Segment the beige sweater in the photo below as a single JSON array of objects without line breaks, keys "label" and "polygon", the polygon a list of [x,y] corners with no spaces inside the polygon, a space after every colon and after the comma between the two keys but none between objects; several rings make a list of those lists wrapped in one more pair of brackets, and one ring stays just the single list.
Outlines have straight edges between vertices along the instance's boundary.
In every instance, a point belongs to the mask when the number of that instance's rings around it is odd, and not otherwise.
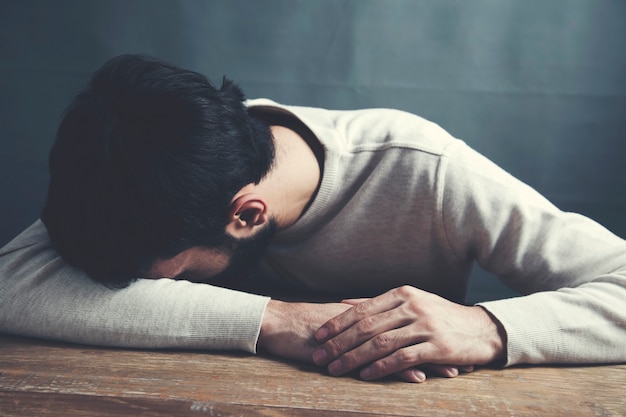
[{"label": "beige sweater", "polygon": [[[626,362],[626,242],[591,220],[580,215],[561,212],[541,196],[432,123],[407,113],[391,110],[330,111],[322,109],[283,106],[263,99],[249,102],[249,106],[262,106],[292,113],[310,128],[326,150],[321,188],[311,206],[298,222],[278,235],[268,250],[261,269],[266,278],[311,291],[357,296],[372,295],[406,283],[462,302],[474,261],[526,296],[480,304],[502,322],[507,334],[507,363]],[[168,280],[140,280],[123,290],[111,290],[93,282],[83,273],[65,264],[50,246],[44,226],[38,221],[0,251],[0,331],[84,343],[134,347],[159,347],[254,350],[267,298],[202,284]]]}]

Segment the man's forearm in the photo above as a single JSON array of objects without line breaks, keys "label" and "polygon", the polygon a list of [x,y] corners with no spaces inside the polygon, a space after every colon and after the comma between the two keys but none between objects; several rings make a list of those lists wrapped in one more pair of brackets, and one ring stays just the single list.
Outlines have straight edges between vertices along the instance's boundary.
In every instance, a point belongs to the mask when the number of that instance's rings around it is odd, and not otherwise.
[{"label": "man's forearm", "polygon": [[44,225],[38,222],[0,251],[0,331],[9,333],[81,343],[125,347],[160,348],[232,349],[254,352],[265,306],[269,298],[201,284],[169,280],[140,280],[123,289],[110,289],[92,280],[83,272],[66,264],[50,246]]},{"label": "man's forearm", "polygon": [[486,302],[480,304],[500,320],[507,333],[507,355],[505,365],[555,363],[605,363],[626,361],[626,310],[623,303],[626,298],[626,274],[620,279],[616,271],[616,278],[608,277],[604,280],[584,284],[576,288],[567,288],[556,291],[547,291],[509,299]]}]

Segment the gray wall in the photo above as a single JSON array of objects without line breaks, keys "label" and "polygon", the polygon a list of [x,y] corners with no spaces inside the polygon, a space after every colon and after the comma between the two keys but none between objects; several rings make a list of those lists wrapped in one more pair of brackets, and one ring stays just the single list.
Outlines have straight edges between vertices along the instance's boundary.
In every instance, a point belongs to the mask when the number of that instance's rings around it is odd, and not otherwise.
[{"label": "gray wall", "polygon": [[[0,246],[37,218],[45,196],[47,177],[47,154],[63,109],[94,69],[113,55],[129,52],[148,53],[204,73],[217,82],[225,74],[239,82],[250,97],[266,96],[285,103],[337,108],[388,107],[404,109],[434,120],[552,199],[561,208],[586,214],[626,237],[626,174],[623,169],[626,144],[626,0],[313,0],[148,0],[52,1],[0,1]],[[506,293],[478,275],[472,287],[477,299]]]}]

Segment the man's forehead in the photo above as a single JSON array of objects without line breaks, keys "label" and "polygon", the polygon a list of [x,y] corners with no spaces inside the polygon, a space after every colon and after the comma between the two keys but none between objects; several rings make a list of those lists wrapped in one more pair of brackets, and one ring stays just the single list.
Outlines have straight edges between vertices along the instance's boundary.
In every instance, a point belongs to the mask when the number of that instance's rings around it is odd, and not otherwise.
[{"label": "man's forehead", "polygon": [[172,258],[166,259],[160,259],[154,262],[151,268],[149,269],[147,278],[174,278],[182,275],[186,273],[202,274],[208,277],[216,275],[223,271],[227,266],[229,262],[229,257],[224,253],[211,248],[199,247],[192,247],[181,252]]}]

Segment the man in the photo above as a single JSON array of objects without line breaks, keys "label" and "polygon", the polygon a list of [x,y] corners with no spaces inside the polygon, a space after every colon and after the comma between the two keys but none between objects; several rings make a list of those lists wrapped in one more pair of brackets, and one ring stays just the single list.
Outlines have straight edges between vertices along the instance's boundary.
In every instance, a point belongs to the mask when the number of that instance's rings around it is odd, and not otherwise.
[{"label": "man", "polygon": [[[263,350],[279,356],[312,361],[338,376],[357,369],[366,381],[394,375],[411,382],[423,382],[427,371],[448,377],[482,364],[622,362],[626,359],[626,242],[584,216],[561,212],[528,186],[515,179],[434,124],[404,112],[384,109],[341,111],[285,106],[264,99],[246,102],[240,90],[228,80],[217,90],[203,76],[143,56],[118,56],[104,65],[70,106],[60,126],[50,157],[51,181],[42,218],[0,251],[0,331],[26,335],[117,346]],[[500,277],[508,285],[528,296],[462,306],[469,273],[474,261]],[[353,298],[337,303],[290,303],[233,289],[263,283],[305,294]]]}]

